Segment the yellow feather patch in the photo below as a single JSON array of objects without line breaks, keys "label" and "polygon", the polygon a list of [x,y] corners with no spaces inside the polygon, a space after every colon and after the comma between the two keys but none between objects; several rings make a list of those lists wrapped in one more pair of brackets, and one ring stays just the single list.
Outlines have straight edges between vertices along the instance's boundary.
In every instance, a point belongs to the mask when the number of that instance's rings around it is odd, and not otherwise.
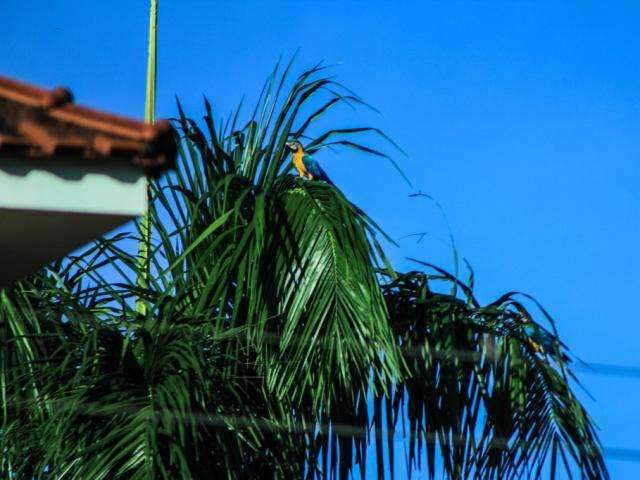
[{"label": "yellow feather patch", "polygon": [[300,147],[298,151],[294,152],[293,157],[293,164],[296,169],[301,177],[306,175],[308,173],[307,172],[306,168],[302,159],[304,153]]}]

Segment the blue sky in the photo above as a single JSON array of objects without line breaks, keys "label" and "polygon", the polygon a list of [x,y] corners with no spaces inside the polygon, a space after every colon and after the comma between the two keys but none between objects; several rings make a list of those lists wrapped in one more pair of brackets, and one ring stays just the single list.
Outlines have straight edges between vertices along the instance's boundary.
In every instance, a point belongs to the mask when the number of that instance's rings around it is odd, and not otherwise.
[{"label": "blue sky", "polygon": [[[599,2],[450,1],[446,2],[310,1],[166,1],[161,1],[159,29],[158,115],[174,116],[174,94],[180,95],[190,116],[201,116],[203,92],[211,99],[219,115],[228,115],[245,93],[250,102],[279,56],[288,57],[300,47],[300,68],[322,59],[333,65],[340,80],[378,108],[382,113],[341,111],[333,118],[340,126],[377,125],[394,138],[410,156],[398,159],[418,189],[435,197],[444,208],[461,254],[475,267],[479,298],[485,302],[513,288],[534,294],[556,317],[561,335],[577,355],[589,362],[640,365],[635,299],[640,291],[640,84],[639,41],[640,4],[631,1]],[[50,1],[4,0],[0,6],[0,73],[47,86],[68,85],[79,102],[138,117],[143,113],[148,2],[67,0],[63,8]],[[328,152],[317,157],[336,183],[394,237],[425,231],[429,234],[419,243],[411,237],[388,251],[398,267],[407,268],[409,255],[451,267],[446,223],[433,203],[407,198],[411,191],[389,165],[354,154],[336,156]],[[582,374],[583,383],[596,400],[583,399],[600,427],[605,446],[637,449],[640,420],[635,407],[640,399],[640,380]],[[640,463],[609,461],[612,478],[639,478]]]}]

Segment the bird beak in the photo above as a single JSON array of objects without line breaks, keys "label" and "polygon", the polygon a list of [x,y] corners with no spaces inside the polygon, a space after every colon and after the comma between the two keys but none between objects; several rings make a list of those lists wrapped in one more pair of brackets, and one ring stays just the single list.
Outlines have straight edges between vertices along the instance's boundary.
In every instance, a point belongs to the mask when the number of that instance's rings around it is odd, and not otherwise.
[{"label": "bird beak", "polygon": [[288,142],[284,145],[290,150],[294,150],[294,143],[292,142]]}]

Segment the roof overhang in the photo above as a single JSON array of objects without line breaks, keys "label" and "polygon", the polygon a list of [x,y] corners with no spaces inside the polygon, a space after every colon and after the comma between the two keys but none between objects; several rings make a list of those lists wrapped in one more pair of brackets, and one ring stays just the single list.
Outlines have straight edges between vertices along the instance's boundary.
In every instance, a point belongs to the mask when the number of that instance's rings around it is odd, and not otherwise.
[{"label": "roof overhang", "polygon": [[0,272],[0,287],[5,286],[144,213],[147,207],[147,177],[157,175],[174,165],[176,152],[175,133],[167,121],[162,121],[152,125],[73,104],[71,93],[65,89],[45,90],[12,80],[0,77],[0,261],[4,265]]}]

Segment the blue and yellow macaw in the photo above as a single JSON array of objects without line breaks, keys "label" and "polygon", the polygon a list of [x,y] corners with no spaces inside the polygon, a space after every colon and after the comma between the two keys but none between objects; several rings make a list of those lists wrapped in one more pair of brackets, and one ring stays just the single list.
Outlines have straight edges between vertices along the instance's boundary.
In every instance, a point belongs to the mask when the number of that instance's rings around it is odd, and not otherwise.
[{"label": "blue and yellow macaw", "polygon": [[550,334],[535,324],[528,321],[524,324],[523,329],[528,338],[528,342],[537,353],[553,353],[556,349],[556,341]]},{"label": "blue and yellow macaw", "polygon": [[306,154],[300,142],[297,141],[287,142],[286,145],[287,149],[292,152],[293,164],[297,171],[300,177],[309,179],[310,180],[320,180],[330,184],[333,184],[326,173],[315,159],[310,154]]}]

